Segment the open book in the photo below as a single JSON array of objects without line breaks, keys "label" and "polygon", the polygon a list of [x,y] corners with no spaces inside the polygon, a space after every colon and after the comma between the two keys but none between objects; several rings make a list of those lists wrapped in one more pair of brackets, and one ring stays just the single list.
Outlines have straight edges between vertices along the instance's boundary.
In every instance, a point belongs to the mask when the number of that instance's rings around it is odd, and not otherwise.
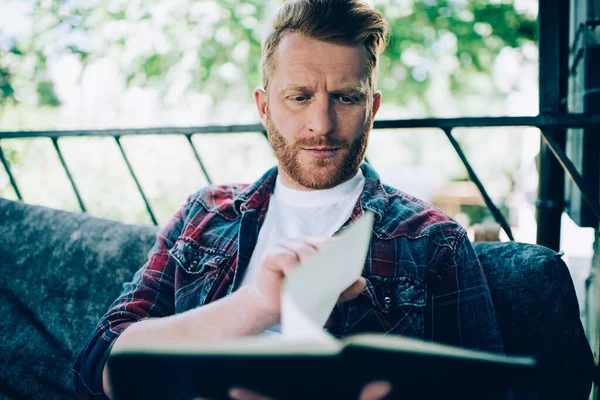
[{"label": "open book", "polygon": [[190,399],[195,398],[226,399],[228,390],[233,387],[251,389],[276,399],[306,399],[323,398],[356,399],[362,387],[373,380],[389,380],[394,388],[391,398],[413,399],[456,398],[466,399],[502,398],[510,389],[525,390],[533,379],[536,363],[533,358],[500,355],[469,350],[407,338],[371,334],[357,335],[339,341],[322,329],[341,293],[361,276],[372,233],[373,215],[368,211],[361,219],[341,233],[338,240],[317,253],[286,278],[282,294],[281,337],[252,337],[220,342],[183,343],[179,342],[141,343],[113,349],[109,359],[109,370],[115,399]]}]

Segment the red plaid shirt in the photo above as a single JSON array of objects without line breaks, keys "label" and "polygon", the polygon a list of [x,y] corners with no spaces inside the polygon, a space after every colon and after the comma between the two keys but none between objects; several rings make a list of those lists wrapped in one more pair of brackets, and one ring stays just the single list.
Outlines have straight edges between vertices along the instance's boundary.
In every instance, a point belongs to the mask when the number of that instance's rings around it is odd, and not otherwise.
[{"label": "red plaid shirt", "polygon": [[[381,183],[378,176],[367,164],[362,164],[366,184],[346,226],[370,209],[375,215],[372,240],[362,275],[367,279],[367,287],[356,299],[336,306],[325,326],[330,333],[338,337],[367,332],[410,336],[467,348],[501,352],[503,347],[488,287],[480,264],[464,229],[457,223],[437,209],[409,195]],[[161,231],[146,263],[136,274],[100,321],[95,331],[74,364],[74,381],[78,397],[89,399],[104,399],[102,387],[102,371],[113,342],[131,324],[147,318],[159,318],[186,311],[223,298],[239,288],[253,252],[273,191],[277,173],[276,167],[252,185],[208,187],[191,196],[187,202]]]}]

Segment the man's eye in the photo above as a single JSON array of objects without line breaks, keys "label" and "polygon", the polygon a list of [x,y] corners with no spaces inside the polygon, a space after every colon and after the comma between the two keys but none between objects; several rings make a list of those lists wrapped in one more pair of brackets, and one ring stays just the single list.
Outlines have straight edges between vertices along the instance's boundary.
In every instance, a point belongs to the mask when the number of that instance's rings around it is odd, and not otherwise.
[{"label": "man's eye", "polygon": [[338,95],[337,97],[339,101],[343,103],[344,104],[354,104],[357,102],[356,98],[350,96]]},{"label": "man's eye", "polygon": [[295,96],[290,96],[290,98],[292,101],[300,103],[303,102],[307,101],[309,97],[305,95],[297,95]]}]

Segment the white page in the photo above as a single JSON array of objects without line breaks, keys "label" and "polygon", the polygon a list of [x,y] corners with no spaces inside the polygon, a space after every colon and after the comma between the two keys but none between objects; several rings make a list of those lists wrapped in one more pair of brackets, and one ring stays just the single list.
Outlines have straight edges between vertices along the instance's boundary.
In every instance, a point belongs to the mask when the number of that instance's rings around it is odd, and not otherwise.
[{"label": "white page", "polygon": [[323,329],[324,325],[336,304],[341,293],[360,278],[368,250],[372,233],[373,217],[372,212],[366,212],[362,218],[339,234],[338,239],[311,257],[292,272],[285,278],[282,294],[282,303],[281,320],[282,332],[285,339],[315,339],[323,341],[334,340]]}]

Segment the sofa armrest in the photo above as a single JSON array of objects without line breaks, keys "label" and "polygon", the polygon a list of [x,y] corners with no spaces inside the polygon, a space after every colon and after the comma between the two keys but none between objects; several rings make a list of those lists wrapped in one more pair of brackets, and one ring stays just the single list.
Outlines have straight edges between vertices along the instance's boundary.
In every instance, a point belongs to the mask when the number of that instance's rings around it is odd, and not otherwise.
[{"label": "sofa armrest", "polygon": [[538,245],[514,242],[481,242],[474,245],[487,278],[505,347],[506,353],[533,355],[548,367],[548,375],[544,377],[544,398],[577,399],[586,399],[590,390],[593,367],[593,356],[580,319],[579,308],[572,280],[568,269],[560,255],[549,249]]}]

